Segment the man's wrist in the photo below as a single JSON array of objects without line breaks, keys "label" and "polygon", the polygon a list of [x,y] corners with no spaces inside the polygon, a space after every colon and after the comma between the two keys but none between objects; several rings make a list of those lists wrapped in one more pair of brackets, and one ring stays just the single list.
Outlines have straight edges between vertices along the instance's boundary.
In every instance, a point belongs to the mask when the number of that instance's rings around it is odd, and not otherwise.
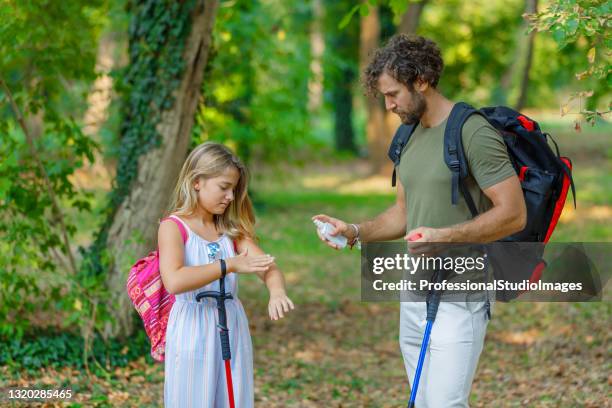
[{"label": "man's wrist", "polygon": [[447,243],[451,243],[456,241],[456,235],[455,231],[452,227],[448,227],[446,228],[441,228],[440,230],[441,234],[441,238],[440,241],[443,242]]},{"label": "man's wrist", "polygon": [[347,227],[343,234],[349,241],[356,238],[358,234],[358,228],[357,230],[355,224],[347,224]]},{"label": "man's wrist", "polygon": [[349,246],[352,248],[360,239],[360,228],[359,224],[349,224],[347,230],[347,231],[351,231],[350,232],[349,236],[347,236]]}]

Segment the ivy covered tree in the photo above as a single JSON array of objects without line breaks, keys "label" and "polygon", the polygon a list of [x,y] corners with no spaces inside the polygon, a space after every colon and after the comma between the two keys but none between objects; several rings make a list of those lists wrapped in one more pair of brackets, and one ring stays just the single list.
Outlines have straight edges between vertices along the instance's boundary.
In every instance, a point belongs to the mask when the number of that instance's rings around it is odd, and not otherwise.
[{"label": "ivy covered tree", "polygon": [[211,42],[211,35],[218,6],[217,1],[203,0],[192,0],[181,2],[162,2],[154,0],[136,0],[129,3],[131,18],[129,29],[129,64],[120,76],[119,92],[123,95],[117,171],[103,223],[94,243],[86,252],[83,273],[87,276],[104,276],[110,297],[107,305],[113,318],[108,320],[103,332],[108,336],[129,335],[133,328],[133,309],[125,291],[125,283],[130,266],[133,261],[155,247],[157,222],[167,207],[169,196],[189,147],[196,109],[199,100]]}]

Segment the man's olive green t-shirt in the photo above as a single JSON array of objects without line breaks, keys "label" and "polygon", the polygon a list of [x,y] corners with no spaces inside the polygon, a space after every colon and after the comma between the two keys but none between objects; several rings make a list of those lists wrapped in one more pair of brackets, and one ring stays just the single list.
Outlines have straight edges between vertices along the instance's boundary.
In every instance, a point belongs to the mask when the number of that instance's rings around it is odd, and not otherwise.
[{"label": "man's olive green t-shirt", "polygon": [[[398,171],[399,177],[405,191],[407,218],[407,232],[420,226],[436,228],[444,227],[464,222],[473,218],[463,196],[459,190],[457,206],[453,206],[451,200],[451,173],[444,160],[444,132],[447,120],[437,126],[429,128],[418,125],[402,153]],[[480,115],[471,115],[465,123],[462,132],[462,140],[470,175],[466,181],[469,190],[480,213],[488,210],[493,205],[482,191],[516,174],[510,162],[505,144],[500,134]]]}]

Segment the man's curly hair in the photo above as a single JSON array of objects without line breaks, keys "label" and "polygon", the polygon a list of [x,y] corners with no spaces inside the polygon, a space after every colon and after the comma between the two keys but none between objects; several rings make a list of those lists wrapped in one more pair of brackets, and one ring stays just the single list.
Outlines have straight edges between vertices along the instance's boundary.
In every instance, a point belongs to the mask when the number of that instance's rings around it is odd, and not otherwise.
[{"label": "man's curly hair", "polygon": [[384,47],[378,49],[363,73],[362,81],[367,95],[374,96],[378,93],[378,79],[385,72],[401,83],[407,86],[409,90],[413,90],[413,83],[418,79],[429,83],[432,87],[436,88],[443,69],[443,62],[439,48],[435,42],[420,36],[411,36],[404,34],[399,34],[392,37]]}]

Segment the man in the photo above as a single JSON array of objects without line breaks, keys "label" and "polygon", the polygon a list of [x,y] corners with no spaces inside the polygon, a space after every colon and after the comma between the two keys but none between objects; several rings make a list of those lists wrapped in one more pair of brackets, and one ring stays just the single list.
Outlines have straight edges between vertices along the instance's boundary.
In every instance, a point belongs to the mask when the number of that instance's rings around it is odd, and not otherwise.
[{"label": "man", "polygon": [[[376,52],[364,73],[363,83],[369,95],[383,94],[386,108],[398,115],[404,124],[419,123],[402,153],[397,169],[398,178],[396,203],[372,220],[353,225],[323,214],[313,217],[334,224],[334,234],[342,234],[351,242],[387,241],[420,234],[417,245],[425,246],[431,242],[491,242],[520,231],[525,227],[526,210],[519,180],[511,164],[501,135],[480,115],[472,115],[462,128],[462,140],[470,173],[466,184],[481,214],[473,218],[462,196],[456,207],[451,204],[451,174],[443,159],[444,133],[447,120],[454,104],[436,89],[444,65],[439,48],[433,41],[420,37],[397,35]],[[480,300],[476,302],[441,302],[431,336],[431,341],[421,376],[416,403],[419,408],[467,407],[471,385],[483,345],[488,319],[488,302]],[[400,310],[400,345],[409,381],[414,377],[425,325],[426,302],[402,302]],[[336,246],[322,238],[331,248]]]}]

